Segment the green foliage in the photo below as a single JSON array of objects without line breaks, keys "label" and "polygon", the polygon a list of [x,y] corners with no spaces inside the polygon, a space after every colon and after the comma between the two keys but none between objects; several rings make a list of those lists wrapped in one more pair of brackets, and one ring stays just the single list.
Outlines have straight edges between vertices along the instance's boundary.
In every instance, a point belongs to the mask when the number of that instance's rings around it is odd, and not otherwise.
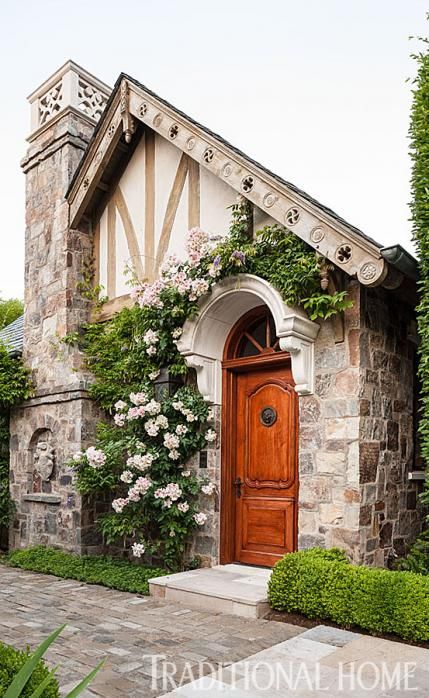
[{"label": "green foliage", "polygon": [[[427,467],[429,463],[429,53],[427,49],[428,41],[422,39],[422,51],[413,55],[417,68],[417,75],[413,83],[413,97],[409,132],[410,140],[410,154],[412,162],[411,191],[412,195],[411,208],[413,235],[419,257],[420,279],[418,284],[419,294],[419,302],[417,308],[417,319],[419,339],[419,365],[418,370],[421,386],[421,407],[419,425],[421,452]],[[412,569],[429,571],[429,557],[428,532],[417,540],[402,567]],[[424,491],[420,497],[424,505],[429,505],[429,480],[427,477]]]},{"label": "green foliage", "polygon": [[[103,462],[92,461],[87,452],[74,459],[78,489],[84,495],[114,498],[112,512],[99,518],[97,524],[108,544],[122,540],[124,545],[132,543],[134,554],[142,554],[140,547],[172,569],[183,567],[185,548],[191,532],[205,523],[205,513],[198,510],[199,502],[211,484],[200,480],[186,464],[206,444],[205,433],[208,417],[207,405],[196,391],[188,387],[181,388],[173,399],[163,400],[156,415],[166,424],[155,435],[147,432],[148,416],[145,405],[154,395],[153,382],[161,369],[168,367],[169,374],[187,376],[187,367],[176,345],[185,321],[198,312],[198,302],[219,280],[245,272],[264,278],[276,287],[287,304],[304,306],[312,319],[328,317],[349,307],[351,303],[342,292],[330,295],[321,289],[321,273],[325,271],[323,258],[291,232],[277,225],[265,228],[253,240],[250,204],[244,201],[232,207],[230,234],[213,248],[204,232],[198,229],[191,230],[187,241],[188,258],[184,261],[169,258],[162,264],[160,277],[154,284],[138,283],[134,291],[136,304],[119,312],[108,322],[87,323],[80,332],[68,337],[66,341],[79,344],[94,379],[89,393],[107,412],[114,413],[115,427],[101,426],[95,446]],[[171,486],[178,487],[181,493],[171,500],[158,492]],[[143,468],[132,463],[134,459],[154,455],[153,463]],[[166,446],[165,439],[180,434],[180,444],[173,451]],[[146,403],[132,402],[135,392],[148,395]],[[142,415],[131,417],[133,404],[142,407]],[[134,491],[140,479],[144,491]],[[184,411],[173,406],[178,401],[182,403]],[[118,401],[126,402],[122,408],[117,408]],[[193,419],[185,419],[187,409]]]},{"label": "green foliage", "polygon": [[[0,696],[7,698],[21,698],[25,696],[31,698],[50,697],[59,696],[59,690],[58,683],[54,677],[56,669],[49,671],[43,662],[42,658],[51,645],[66,626],[64,624],[50,634],[32,653],[26,652],[20,652],[4,645],[0,645],[0,661],[1,659],[1,647],[5,648],[6,667],[4,688],[7,689],[2,693],[2,671],[0,668]],[[89,684],[104,664],[104,660],[97,665],[72,691],[67,694],[66,698],[74,698],[80,695]],[[16,665],[11,668],[11,663]]]},{"label": "green foliage", "polygon": [[9,409],[30,396],[31,390],[30,376],[21,359],[17,357],[11,357],[4,345],[0,341],[0,526],[7,527],[13,511],[13,504],[10,496],[9,485]]},{"label": "green foliage", "polygon": [[[0,643],[0,697],[4,698],[7,690],[15,677],[28,660],[31,655],[30,651],[21,651],[7,645]],[[42,660],[39,660],[23,690],[20,694],[16,693],[16,696],[20,695],[23,698],[30,698],[38,686],[44,681],[50,679],[48,684],[44,689],[43,698],[60,698],[58,681],[53,676],[49,679],[51,672]]]},{"label": "green foliage", "polygon": [[132,563],[126,560],[117,559],[105,556],[80,556],[55,549],[39,546],[32,548],[12,551],[6,558],[7,563],[14,567],[49,574],[68,579],[74,579],[91,584],[99,584],[114,589],[147,595],[149,594],[148,579],[166,574],[162,569]]},{"label": "green foliage", "polygon": [[[161,418],[167,426],[160,428],[151,436],[145,429],[150,417],[126,420],[127,405],[116,414],[124,417],[123,427],[100,426],[96,445],[105,457],[104,463],[95,467],[86,454],[75,457],[72,465],[76,470],[77,489],[83,494],[112,493],[116,499],[125,499],[135,477],[143,477],[151,482],[145,494],[130,501],[119,511],[114,511],[99,518],[97,522],[107,544],[115,543],[121,540],[131,539],[144,544],[146,553],[157,556],[169,569],[176,569],[182,565],[186,542],[191,531],[198,526],[193,516],[198,512],[198,494],[205,483],[183,465],[192,455],[205,446],[204,426],[208,416],[208,407],[203,399],[194,389],[187,387],[180,388],[173,397],[168,397],[160,402],[153,402],[152,387],[148,384],[145,389],[145,405],[151,399],[156,411],[152,421]],[[170,501],[157,496],[158,491],[173,483],[181,489],[179,499]],[[176,428],[181,435],[174,460],[170,448],[163,443],[167,433],[178,439]],[[131,457],[150,459],[150,464],[142,466],[132,464]],[[180,509],[179,500],[189,506],[185,511]],[[120,480],[123,472],[131,476],[125,481]],[[191,413],[193,419],[190,423],[186,418],[187,411]]]},{"label": "green foliage", "polygon": [[398,560],[396,565],[397,569],[406,570],[417,573],[429,575],[429,529],[426,529],[417,539],[406,557]]},{"label": "green foliage", "polygon": [[29,397],[31,390],[31,385],[29,377],[29,371],[24,365],[20,358],[10,356],[5,346],[0,342],[0,410],[3,411]]},{"label": "green foliage", "polygon": [[24,310],[24,306],[22,301],[18,299],[0,299],[0,330],[16,320],[19,317],[23,314]]},{"label": "green foliage", "polygon": [[375,633],[394,633],[408,640],[419,641],[429,641],[429,578],[408,571],[392,571],[384,569],[350,565],[343,552],[336,549],[324,550],[317,548],[286,555],[274,568],[269,583],[269,602],[274,609],[294,613],[300,613],[310,618],[330,620],[347,627],[356,625]]}]

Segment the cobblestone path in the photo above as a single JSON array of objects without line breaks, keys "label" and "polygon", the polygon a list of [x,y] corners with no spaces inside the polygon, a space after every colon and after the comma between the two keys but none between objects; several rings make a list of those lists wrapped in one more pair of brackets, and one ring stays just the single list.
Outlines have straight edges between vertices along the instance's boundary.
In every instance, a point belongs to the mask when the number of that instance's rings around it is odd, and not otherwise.
[{"label": "cobblestone path", "polygon": [[177,666],[176,679],[192,680],[196,675],[187,674],[192,666],[196,672],[211,673],[219,666],[238,661],[301,633],[304,629],[279,622],[249,619],[192,610],[180,605],[122,592],[22,570],[0,567],[0,640],[20,648],[28,644],[33,648],[53,630],[63,623],[68,625],[46,656],[50,663],[61,665],[58,674],[63,692],[69,690],[103,658],[107,657],[106,663],[90,688],[81,696],[100,696],[112,698],[128,696],[143,696],[150,698],[166,693],[171,687],[163,685],[158,675],[160,665],[154,658],[160,655]]}]

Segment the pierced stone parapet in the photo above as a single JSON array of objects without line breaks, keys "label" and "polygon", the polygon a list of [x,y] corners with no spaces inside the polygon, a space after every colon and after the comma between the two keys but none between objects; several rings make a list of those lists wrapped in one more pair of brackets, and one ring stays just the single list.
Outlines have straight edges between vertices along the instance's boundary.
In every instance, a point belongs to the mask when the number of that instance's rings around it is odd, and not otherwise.
[{"label": "pierced stone parapet", "polygon": [[29,140],[33,140],[41,131],[64,113],[68,109],[75,110],[78,114],[83,114],[93,123],[98,121],[104,109],[111,91],[109,87],[72,61],[68,61],[63,66],[28,97],[31,107],[31,133]]}]

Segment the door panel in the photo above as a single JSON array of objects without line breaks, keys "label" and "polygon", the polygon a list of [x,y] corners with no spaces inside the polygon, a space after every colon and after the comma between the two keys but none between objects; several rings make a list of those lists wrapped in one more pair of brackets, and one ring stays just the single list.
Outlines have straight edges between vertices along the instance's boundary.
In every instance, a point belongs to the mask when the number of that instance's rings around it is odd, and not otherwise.
[{"label": "door panel", "polygon": [[283,363],[264,368],[256,366],[244,373],[240,372],[235,374],[235,414],[231,422],[236,424],[232,445],[235,455],[234,479],[235,483],[235,559],[240,562],[270,566],[286,553],[295,549],[296,529],[297,469],[297,404],[289,365]]}]

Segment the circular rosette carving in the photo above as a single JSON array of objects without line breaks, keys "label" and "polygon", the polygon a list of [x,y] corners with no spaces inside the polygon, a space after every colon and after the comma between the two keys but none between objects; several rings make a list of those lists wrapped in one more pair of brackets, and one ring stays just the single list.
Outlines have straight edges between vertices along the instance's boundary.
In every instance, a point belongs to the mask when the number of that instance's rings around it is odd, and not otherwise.
[{"label": "circular rosette carving", "polygon": [[362,264],[358,272],[357,278],[362,284],[366,285],[370,285],[379,279],[382,269],[378,266],[376,262],[368,261]]}]

